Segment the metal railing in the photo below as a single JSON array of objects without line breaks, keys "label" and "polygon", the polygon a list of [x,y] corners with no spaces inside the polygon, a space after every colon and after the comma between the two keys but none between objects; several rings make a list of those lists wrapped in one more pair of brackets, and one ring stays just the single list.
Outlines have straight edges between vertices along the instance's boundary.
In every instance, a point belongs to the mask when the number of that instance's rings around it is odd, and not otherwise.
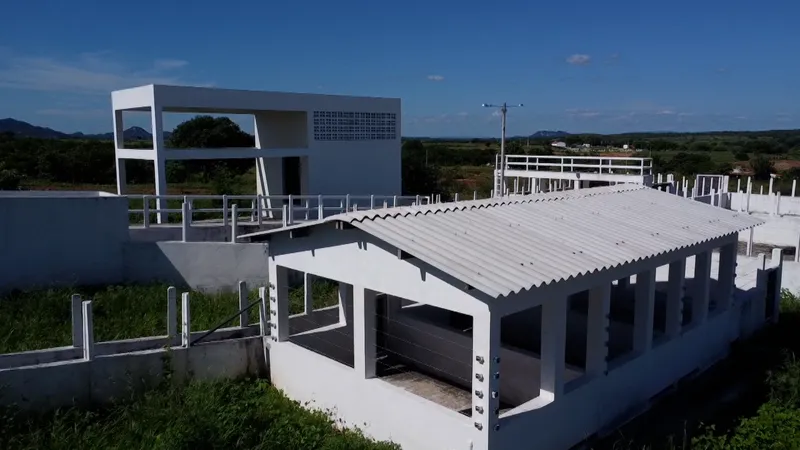
[{"label": "metal railing", "polygon": [[[554,172],[579,172],[618,175],[652,175],[652,158],[616,157],[561,156],[521,155],[506,155],[506,171],[531,171]],[[496,155],[496,168],[500,168],[500,157]]]},{"label": "metal railing", "polygon": [[[192,223],[198,214],[222,221],[224,227],[233,219],[234,204],[237,211],[236,220],[241,220],[238,214],[244,213],[249,220],[260,225],[267,221],[280,221],[287,225],[301,221],[318,220],[331,215],[347,212],[405,206],[423,205],[431,203],[432,196],[395,196],[373,195],[362,196],[342,195],[319,195],[315,196],[293,195],[277,195],[273,196],[253,195],[126,195],[129,201],[141,202],[141,207],[129,207],[129,215],[142,215],[142,224],[147,229],[153,222],[151,216],[155,215],[156,223],[167,223],[167,214],[177,214],[179,218],[178,223]],[[183,218],[185,205],[188,205],[188,218]]]}]

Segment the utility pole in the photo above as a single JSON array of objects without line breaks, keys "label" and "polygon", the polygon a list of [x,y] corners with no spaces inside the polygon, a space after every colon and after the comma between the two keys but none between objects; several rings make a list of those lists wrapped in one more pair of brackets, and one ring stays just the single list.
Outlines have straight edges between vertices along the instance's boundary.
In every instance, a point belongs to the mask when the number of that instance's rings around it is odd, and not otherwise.
[{"label": "utility pole", "polygon": [[500,108],[501,114],[501,137],[500,160],[500,178],[499,189],[496,189],[495,196],[502,197],[504,196],[505,186],[505,169],[506,165],[505,160],[505,149],[506,127],[506,121],[507,111],[509,107],[523,107],[523,104],[509,105],[505,101],[502,105],[482,104],[483,107],[488,108]]}]

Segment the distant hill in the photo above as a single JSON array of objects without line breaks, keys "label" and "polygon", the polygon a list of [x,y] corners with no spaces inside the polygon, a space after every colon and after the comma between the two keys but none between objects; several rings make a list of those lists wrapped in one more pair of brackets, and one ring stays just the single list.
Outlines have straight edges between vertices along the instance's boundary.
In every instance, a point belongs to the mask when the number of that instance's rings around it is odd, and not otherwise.
[{"label": "distant hill", "polygon": [[558,130],[559,131],[552,131],[545,130],[541,131],[538,131],[528,137],[533,138],[555,138],[567,136],[571,134],[567,132]]},{"label": "distant hill", "polygon": [[[113,133],[89,134],[85,134],[80,132],[74,133],[66,133],[43,127],[33,125],[29,123],[11,118],[0,119],[0,133],[10,132],[18,136],[25,137],[48,139],[80,139],[109,140],[113,140]],[[148,140],[152,139],[152,134],[140,127],[135,126],[124,130],[123,134],[124,140],[129,141]],[[168,139],[172,133],[164,131],[164,138]]]}]

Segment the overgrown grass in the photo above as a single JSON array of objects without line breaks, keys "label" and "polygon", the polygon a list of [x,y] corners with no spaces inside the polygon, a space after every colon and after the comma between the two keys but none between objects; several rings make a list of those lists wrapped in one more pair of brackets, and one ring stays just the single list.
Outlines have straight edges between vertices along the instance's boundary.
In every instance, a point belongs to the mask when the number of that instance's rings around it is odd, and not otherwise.
[{"label": "overgrown grass", "polygon": [[165,386],[147,393],[133,401],[98,410],[68,409],[45,415],[25,416],[10,410],[0,410],[0,449],[7,450],[117,450],[173,450],[234,449],[305,450],[310,449],[333,450],[367,450],[400,449],[391,443],[377,443],[366,438],[358,432],[340,429],[325,412],[304,410],[297,402],[289,400],[265,381],[255,380],[194,382],[184,387]]},{"label": "overgrown grass", "polygon": [[[166,335],[167,291],[168,285],[155,284],[143,286],[127,286],[85,287],[16,292],[0,298],[0,353],[8,353],[71,345],[71,295],[78,293],[85,299],[91,299],[93,304],[95,338],[96,342],[160,335]],[[238,293],[207,294],[200,292],[191,292],[192,329],[200,331],[212,328],[239,310]],[[316,277],[313,287],[315,308],[333,305],[337,302],[336,285]],[[303,312],[303,288],[290,291],[290,314]],[[252,325],[258,323],[258,311],[255,307],[250,310],[249,321]],[[257,300],[257,289],[249,292],[249,303]],[[233,326],[238,323],[237,319],[228,326]]]}]

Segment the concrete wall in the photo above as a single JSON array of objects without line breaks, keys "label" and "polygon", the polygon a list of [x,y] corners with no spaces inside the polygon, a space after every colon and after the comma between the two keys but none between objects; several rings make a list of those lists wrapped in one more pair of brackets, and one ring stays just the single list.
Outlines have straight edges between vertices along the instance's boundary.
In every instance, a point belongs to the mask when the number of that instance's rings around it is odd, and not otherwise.
[{"label": "concrete wall", "polygon": [[[176,347],[100,355],[89,361],[80,359],[0,369],[0,405],[14,405],[25,410],[49,410],[74,404],[85,405],[103,403],[127,397],[132,393],[155,387],[164,380],[165,373],[171,372],[174,382],[182,382],[191,379],[237,378],[243,376],[266,376],[267,364],[261,335],[199,344],[188,348]],[[43,352],[59,352],[59,349],[39,352],[41,358],[47,359]]]},{"label": "concrete wall", "polygon": [[194,289],[210,291],[219,290],[230,290],[236,287],[239,281],[245,281],[251,286],[262,286],[266,284],[268,273],[268,253],[266,244],[237,244],[210,242],[132,242],[125,245],[123,256],[124,263],[122,281],[129,283],[140,283],[163,282],[184,285]]},{"label": "concrete wall", "polygon": [[98,193],[63,193],[19,192],[14,195],[0,195],[0,291],[18,288],[28,288],[108,283],[121,279],[123,262],[123,247],[128,238],[128,202],[127,198]]},{"label": "concrete wall", "polygon": [[[749,203],[749,211],[753,213],[763,213],[787,215],[800,215],[800,197],[781,196],[779,203],[777,194],[770,195],[766,194],[763,195],[751,193]],[[738,211],[746,211],[748,202],[746,193],[730,193],[731,204],[730,209]]]}]

